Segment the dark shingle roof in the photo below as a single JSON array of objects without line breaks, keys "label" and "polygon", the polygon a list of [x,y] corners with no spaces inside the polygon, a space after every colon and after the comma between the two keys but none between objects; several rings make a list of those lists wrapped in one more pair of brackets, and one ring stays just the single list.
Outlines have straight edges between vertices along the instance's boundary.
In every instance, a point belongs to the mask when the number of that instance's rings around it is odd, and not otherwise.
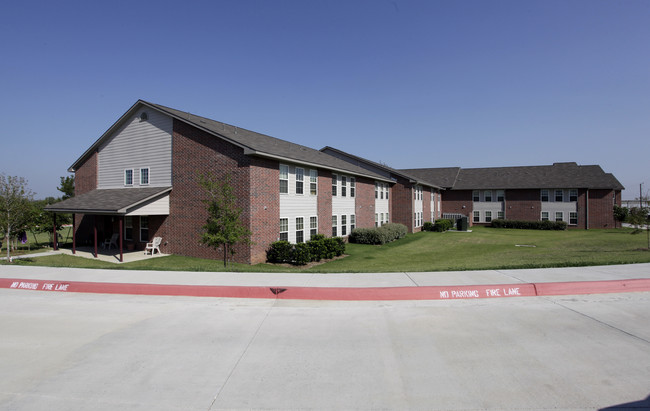
[{"label": "dark shingle roof", "polygon": [[148,187],[145,188],[97,189],[45,207],[47,211],[67,213],[106,214],[124,214],[130,209],[162,195],[170,191],[172,187]]},{"label": "dark shingle roof", "polygon": [[425,180],[433,182],[439,186],[445,188],[452,188],[460,171],[460,167],[448,167],[446,168],[403,169],[403,171],[412,175],[417,176]]},{"label": "dark shingle roof", "polygon": [[575,188],[608,189],[622,190],[624,188],[618,180],[610,173],[605,173],[599,165],[588,165],[582,166],[572,162],[542,166],[530,166],[459,169],[452,187],[448,184],[453,173],[452,168],[440,169],[429,169],[405,170],[409,172],[426,174],[433,180],[437,176],[445,181],[438,181],[439,184],[457,190],[482,189],[526,189],[549,188]]},{"label": "dark shingle roof", "polygon": [[245,154],[272,157],[320,166],[334,170],[345,171],[356,174],[384,180],[385,177],[367,170],[315,149],[231,125],[160,105],[142,101],[143,103],[209,132],[214,135],[225,139],[245,149]]},{"label": "dark shingle roof", "polygon": [[421,176],[409,173],[408,170],[400,170],[392,168],[384,164],[378,163],[343,151],[329,146],[326,146],[320,150],[325,153],[329,151],[336,153],[345,157],[354,164],[367,169],[364,165],[390,173],[410,180],[418,184],[425,185],[439,189],[441,186],[425,176]]}]

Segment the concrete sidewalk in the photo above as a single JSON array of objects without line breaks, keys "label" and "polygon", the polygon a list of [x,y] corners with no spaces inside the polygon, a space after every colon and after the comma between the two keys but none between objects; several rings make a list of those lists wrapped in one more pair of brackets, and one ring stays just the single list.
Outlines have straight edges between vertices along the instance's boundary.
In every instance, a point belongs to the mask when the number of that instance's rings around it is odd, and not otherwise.
[{"label": "concrete sidewalk", "polygon": [[0,288],[91,293],[192,296],[240,298],[268,298],[318,300],[420,300],[512,297],[591,294],[650,291],[650,264],[622,265],[544,269],[401,273],[346,273],[318,274],[296,273],[238,273],[104,270],[0,265]]}]

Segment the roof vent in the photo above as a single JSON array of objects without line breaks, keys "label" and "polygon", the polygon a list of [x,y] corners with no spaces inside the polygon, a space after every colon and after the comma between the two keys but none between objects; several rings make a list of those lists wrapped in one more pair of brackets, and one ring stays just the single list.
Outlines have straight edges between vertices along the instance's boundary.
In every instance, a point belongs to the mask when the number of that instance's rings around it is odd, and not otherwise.
[{"label": "roof vent", "polygon": [[140,116],[140,122],[143,122],[148,120],[148,116],[147,112],[142,112]]}]

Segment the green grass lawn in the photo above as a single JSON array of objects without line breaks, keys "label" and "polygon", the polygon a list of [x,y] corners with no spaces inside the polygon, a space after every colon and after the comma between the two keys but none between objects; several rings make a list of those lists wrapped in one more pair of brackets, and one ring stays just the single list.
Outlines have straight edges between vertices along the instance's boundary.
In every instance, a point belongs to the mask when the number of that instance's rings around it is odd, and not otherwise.
[{"label": "green grass lawn", "polygon": [[[27,232],[27,243],[23,244],[19,241],[17,244],[17,250],[12,250],[10,255],[14,256],[33,253],[40,252],[52,249],[52,233],[35,233]],[[59,240],[59,246],[62,247],[71,246],[72,240],[71,226],[64,227],[57,232]],[[1,238],[2,246],[0,249],[0,257],[6,256],[6,244],[3,237]]]},{"label": "green grass lawn", "polygon": [[[474,227],[472,232],[448,232],[444,233],[424,232],[409,235],[403,239],[381,246],[348,244],[346,250],[347,257],[308,268],[277,266],[266,264],[253,265],[231,264],[227,271],[266,272],[358,272],[443,271],[578,266],[620,264],[650,262],[650,252],[646,251],[647,239],[645,234],[632,234],[632,229],[547,231],[504,229]],[[224,271],[222,261],[176,256],[170,256],[120,265],[64,255],[59,255],[15,262],[14,264],[22,264],[67,267],[154,270],[209,271]]]}]

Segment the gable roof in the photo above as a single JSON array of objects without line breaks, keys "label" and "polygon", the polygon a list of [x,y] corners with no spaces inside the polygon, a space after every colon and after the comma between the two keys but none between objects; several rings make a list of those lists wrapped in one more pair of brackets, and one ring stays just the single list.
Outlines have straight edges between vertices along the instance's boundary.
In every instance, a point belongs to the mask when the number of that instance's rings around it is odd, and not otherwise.
[{"label": "gable roof", "polygon": [[45,207],[46,211],[66,213],[105,214],[125,214],[132,209],[171,191],[171,187],[147,187],[144,188],[95,189],[91,191]]},{"label": "gable roof", "polygon": [[332,152],[348,159],[353,164],[367,169],[368,166],[392,174],[408,179],[412,183],[429,186],[438,189],[443,188],[438,184],[433,182],[425,176],[420,176],[406,172],[408,170],[397,170],[386,165],[375,162],[343,151],[330,146],[326,146],[321,149],[321,152]]},{"label": "gable roof", "polygon": [[110,127],[69,169],[71,173],[77,168],[107,139],[126,121],[142,107],[148,107],[168,115],[173,118],[184,122],[244,149],[244,154],[276,159],[281,161],[294,162],[317,167],[388,181],[385,177],[315,149],[221,122],[168,107],[142,100],[138,100],[135,104]]},{"label": "gable roof", "polygon": [[459,169],[452,185],[447,185],[451,180],[454,168],[438,169],[415,169],[406,171],[413,173],[426,175],[431,179],[439,178],[445,182],[438,182],[445,187],[450,187],[454,190],[487,189],[499,189],[580,188],[621,190],[625,187],[610,173],[605,173],[599,165],[579,165],[574,162],[568,162],[542,166],[529,166]]},{"label": "gable roof", "polygon": [[461,169],[460,167],[448,167],[444,168],[430,168],[408,169],[403,169],[402,171],[421,178],[425,180],[434,182],[441,187],[449,189],[453,187],[456,180]]}]

